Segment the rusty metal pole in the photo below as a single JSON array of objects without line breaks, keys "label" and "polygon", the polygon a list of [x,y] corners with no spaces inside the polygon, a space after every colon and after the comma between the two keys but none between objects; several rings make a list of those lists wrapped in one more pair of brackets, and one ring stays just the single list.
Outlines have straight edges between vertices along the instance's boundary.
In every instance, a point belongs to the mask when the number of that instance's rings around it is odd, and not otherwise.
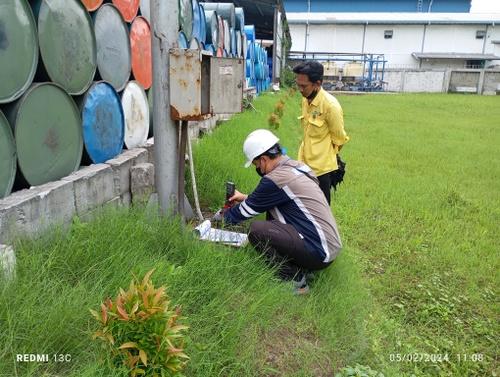
[{"label": "rusty metal pole", "polygon": [[179,200],[183,202],[183,197],[179,198],[178,183],[179,170],[177,161],[178,157],[178,132],[176,124],[170,117],[170,87],[169,72],[170,68],[169,57],[169,49],[175,46],[177,41],[179,9],[177,1],[150,0],[152,39],[153,77],[153,114],[154,130],[155,182],[158,193],[161,215],[175,215],[178,209]]}]

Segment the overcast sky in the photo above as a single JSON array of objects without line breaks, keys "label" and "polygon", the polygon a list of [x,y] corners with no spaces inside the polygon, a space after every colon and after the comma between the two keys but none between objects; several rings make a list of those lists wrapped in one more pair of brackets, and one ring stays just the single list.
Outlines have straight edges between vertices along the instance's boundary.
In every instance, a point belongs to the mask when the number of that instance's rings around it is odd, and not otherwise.
[{"label": "overcast sky", "polygon": [[494,12],[496,13],[500,13],[500,0],[472,0],[471,11],[471,13],[490,13]]}]

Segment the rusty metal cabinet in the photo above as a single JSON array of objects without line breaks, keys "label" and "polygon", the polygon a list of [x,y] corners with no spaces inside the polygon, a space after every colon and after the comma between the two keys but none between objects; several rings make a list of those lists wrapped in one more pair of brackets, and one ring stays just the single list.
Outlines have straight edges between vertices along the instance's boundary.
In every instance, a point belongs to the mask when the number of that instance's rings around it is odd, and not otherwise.
[{"label": "rusty metal cabinet", "polygon": [[171,118],[175,120],[200,120],[204,119],[211,113],[210,98],[210,55],[205,55],[198,50],[184,49],[170,49],[170,90]]},{"label": "rusty metal cabinet", "polygon": [[211,114],[225,114],[238,113],[242,111],[243,98],[244,60],[235,58],[216,58],[196,50],[186,49],[170,49],[170,90],[171,118],[175,120],[203,120]]}]

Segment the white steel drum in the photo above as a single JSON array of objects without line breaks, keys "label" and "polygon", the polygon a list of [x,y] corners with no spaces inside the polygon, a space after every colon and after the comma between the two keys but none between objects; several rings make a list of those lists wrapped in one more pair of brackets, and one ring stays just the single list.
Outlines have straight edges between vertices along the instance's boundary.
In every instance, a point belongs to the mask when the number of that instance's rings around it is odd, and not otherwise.
[{"label": "white steel drum", "polygon": [[223,21],[224,33],[224,49],[227,49],[225,50],[230,51],[231,41],[230,29],[228,21],[224,19]]},{"label": "white steel drum", "polygon": [[148,136],[150,121],[149,105],[145,90],[143,88],[137,81],[130,81],[123,91],[121,100],[125,118],[125,134],[124,141],[127,148],[131,149],[145,144]]},{"label": "white steel drum", "polygon": [[200,50],[202,50],[201,45],[201,44],[198,40],[198,39],[193,37],[190,42],[189,49]]}]

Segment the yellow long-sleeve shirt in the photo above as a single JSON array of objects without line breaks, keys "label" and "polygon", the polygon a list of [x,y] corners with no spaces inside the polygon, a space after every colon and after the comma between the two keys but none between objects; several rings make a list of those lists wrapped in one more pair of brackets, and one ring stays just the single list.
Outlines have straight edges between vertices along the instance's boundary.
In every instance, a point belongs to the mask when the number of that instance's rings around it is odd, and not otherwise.
[{"label": "yellow long-sleeve shirt", "polygon": [[303,139],[299,148],[298,159],[306,164],[319,176],[338,169],[336,157],[340,146],[348,142],[349,138],[344,130],[343,111],[337,99],[321,88],[317,95],[309,105],[307,98],[302,98],[302,114],[299,118],[303,129]]}]

